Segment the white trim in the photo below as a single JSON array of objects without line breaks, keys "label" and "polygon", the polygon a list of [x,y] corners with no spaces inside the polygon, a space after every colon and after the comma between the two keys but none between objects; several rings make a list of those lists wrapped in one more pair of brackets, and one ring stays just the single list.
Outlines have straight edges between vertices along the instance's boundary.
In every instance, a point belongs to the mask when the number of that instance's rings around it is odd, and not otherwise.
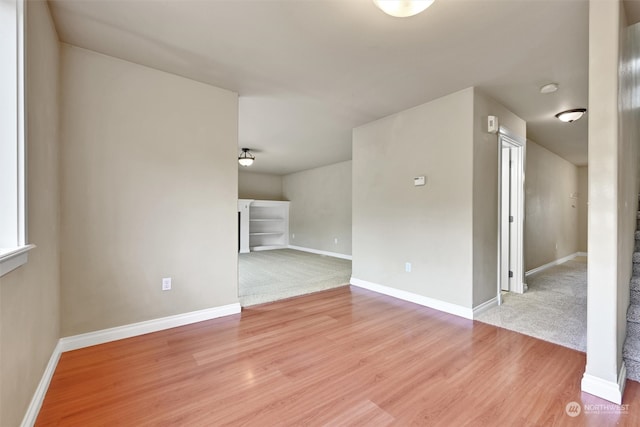
[{"label": "white trim", "polygon": [[475,319],[480,314],[486,311],[494,306],[498,306],[498,297],[495,297],[473,308],[473,318]]},{"label": "white trim", "polygon": [[[498,229],[498,259],[500,263],[498,269],[499,286],[496,296],[501,301],[501,293],[503,289],[518,293],[524,293],[526,289],[524,268],[524,228],[525,206],[525,176],[526,154],[526,140],[500,125],[498,136],[498,198],[499,202]],[[503,164],[502,153],[504,148],[510,148],[510,161],[513,165],[509,170],[511,185],[506,189],[503,180]],[[508,214],[504,216],[503,201],[509,205],[509,212],[514,218],[514,224],[509,221]],[[509,248],[504,248],[503,239],[509,239]],[[505,201],[505,190],[509,191],[509,198]],[[506,227],[508,236],[504,236]],[[508,274],[510,270],[512,275]]]},{"label": "white trim", "polygon": [[575,258],[578,256],[587,256],[587,254],[583,252],[577,252],[572,254],[571,254],[562,258],[558,259],[543,265],[530,270],[525,273],[525,276],[528,276],[550,268],[554,266],[562,264]]},{"label": "white trim", "polygon": [[19,267],[24,264],[26,264],[28,260],[28,252],[37,246],[30,244],[4,252],[0,249],[0,277]]},{"label": "white trim", "polygon": [[241,313],[241,307],[239,303],[236,303],[227,305],[171,316],[136,323],[102,330],[61,338],[60,341],[62,351],[69,351],[104,343],[154,332],[221,317]]},{"label": "white trim", "polygon": [[60,341],[59,341],[54,349],[47,365],[26,412],[21,424],[21,427],[30,427],[34,425],[48,389],[51,380],[53,376],[62,352],[62,347]]},{"label": "white trim", "polygon": [[618,377],[617,383],[594,376],[585,372],[581,382],[581,390],[585,392],[609,401],[619,405],[622,403],[622,398],[626,384],[626,366],[623,360]]},{"label": "white trim", "polygon": [[27,199],[26,194],[27,190],[26,183],[26,128],[25,124],[26,108],[25,109],[26,99],[25,81],[26,79],[25,55],[26,49],[26,36],[25,25],[26,21],[25,0],[19,0],[17,3],[18,21],[17,19],[18,34],[17,38],[18,42],[17,55],[17,88],[18,92],[17,99],[17,136],[18,174],[17,178],[18,214],[17,233],[18,231],[18,245],[25,245],[27,241]]},{"label": "white trim", "polygon": [[251,246],[250,249],[251,252],[260,251],[274,250],[281,249],[285,249],[289,246],[283,245],[260,245],[256,246]]},{"label": "white trim", "polygon": [[343,254],[327,251],[309,248],[292,245],[288,245],[288,248],[301,251],[306,252],[322,255],[348,260],[352,260],[352,255]]},{"label": "white trim", "polygon": [[180,314],[93,332],[59,339],[25,414],[20,427],[30,427],[34,425],[61,355],[64,352],[78,349],[117,340],[150,333],[207,320],[240,313],[241,309],[238,303]]},{"label": "white trim", "polygon": [[[17,249],[26,246],[27,238],[26,234],[27,220],[26,214],[25,107],[25,0],[14,0],[4,7],[0,16],[0,23],[3,42],[0,48],[0,55],[3,61],[3,70],[1,74],[2,86],[0,90],[3,95],[0,105],[0,114],[2,118],[0,125],[0,168],[3,172],[0,184],[0,195],[3,201],[0,211],[0,246],[4,247],[3,252],[9,252],[6,248]],[[3,274],[8,272],[27,262],[27,257],[20,257],[10,261],[3,269]]]},{"label": "white trim", "polygon": [[393,297],[444,312],[472,320],[473,318],[473,309],[424,296],[382,285],[377,284],[360,279],[351,277],[350,284],[358,287]]}]

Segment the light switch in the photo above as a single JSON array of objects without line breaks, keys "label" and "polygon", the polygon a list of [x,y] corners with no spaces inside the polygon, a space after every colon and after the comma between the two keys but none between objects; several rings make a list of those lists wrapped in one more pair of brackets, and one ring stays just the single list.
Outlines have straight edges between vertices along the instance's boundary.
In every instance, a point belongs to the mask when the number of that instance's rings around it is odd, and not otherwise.
[{"label": "light switch", "polygon": [[414,177],[414,186],[424,186],[426,182],[426,177],[424,176]]}]

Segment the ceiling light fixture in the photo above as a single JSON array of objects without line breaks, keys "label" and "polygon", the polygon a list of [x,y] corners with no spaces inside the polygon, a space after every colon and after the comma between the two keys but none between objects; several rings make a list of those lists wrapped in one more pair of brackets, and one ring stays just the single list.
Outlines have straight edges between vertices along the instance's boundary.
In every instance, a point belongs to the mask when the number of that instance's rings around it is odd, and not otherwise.
[{"label": "ceiling light fixture", "polygon": [[578,108],[576,109],[566,110],[555,115],[555,117],[564,122],[570,123],[575,121],[581,118],[585,114],[587,110],[584,108]]},{"label": "ceiling light fixture", "polygon": [[238,161],[240,165],[246,167],[252,165],[255,159],[255,156],[251,154],[250,149],[248,148],[242,148],[242,154],[238,157]]},{"label": "ceiling light fixture", "polygon": [[550,83],[541,87],[539,91],[543,94],[547,94],[555,92],[558,90],[559,86],[557,83]]},{"label": "ceiling light fixture", "polygon": [[373,0],[377,7],[389,15],[396,17],[409,17],[417,14],[428,8],[435,0]]}]

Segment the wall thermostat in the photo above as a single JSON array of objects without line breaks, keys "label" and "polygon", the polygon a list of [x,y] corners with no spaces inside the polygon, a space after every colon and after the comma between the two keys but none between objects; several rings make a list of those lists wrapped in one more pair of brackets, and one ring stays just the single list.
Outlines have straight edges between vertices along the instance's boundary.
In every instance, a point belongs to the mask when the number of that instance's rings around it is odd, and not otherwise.
[{"label": "wall thermostat", "polygon": [[414,177],[414,186],[424,186],[426,182],[426,177],[424,176]]},{"label": "wall thermostat", "polygon": [[497,116],[488,116],[488,123],[487,127],[489,133],[497,133],[499,129],[498,119]]}]

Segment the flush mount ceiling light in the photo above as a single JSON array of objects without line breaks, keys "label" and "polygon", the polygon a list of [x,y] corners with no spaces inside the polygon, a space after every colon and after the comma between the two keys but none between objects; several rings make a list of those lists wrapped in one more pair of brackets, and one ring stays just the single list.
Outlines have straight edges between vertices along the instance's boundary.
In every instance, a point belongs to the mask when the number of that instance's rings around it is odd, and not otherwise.
[{"label": "flush mount ceiling light", "polygon": [[540,93],[543,94],[547,94],[555,92],[558,90],[559,86],[557,83],[550,83],[545,85],[540,88]]},{"label": "flush mount ceiling light", "polygon": [[578,108],[576,109],[566,110],[555,115],[555,117],[564,122],[568,122],[570,123],[575,121],[581,118],[585,114],[587,110],[583,108]]},{"label": "flush mount ceiling light", "polygon": [[373,0],[377,7],[389,15],[396,17],[409,17],[417,14],[428,8],[435,0]]},{"label": "flush mount ceiling light", "polygon": [[250,149],[248,148],[242,148],[242,154],[238,157],[238,161],[240,165],[246,167],[252,165],[255,159],[255,156],[251,154]]}]

